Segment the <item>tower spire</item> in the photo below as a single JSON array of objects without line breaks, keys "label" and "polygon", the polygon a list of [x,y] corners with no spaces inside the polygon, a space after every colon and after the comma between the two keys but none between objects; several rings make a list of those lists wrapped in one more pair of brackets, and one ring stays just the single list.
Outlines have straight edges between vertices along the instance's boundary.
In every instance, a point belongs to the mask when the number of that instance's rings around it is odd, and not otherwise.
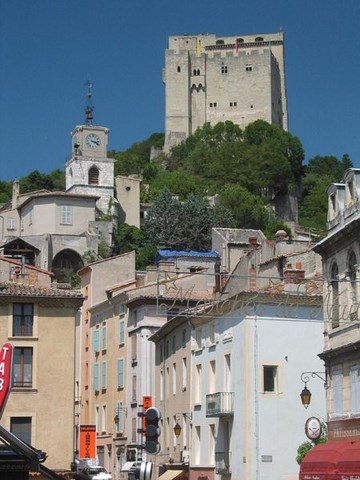
[{"label": "tower spire", "polygon": [[91,80],[87,80],[84,85],[88,88],[86,96],[85,117],[85,124],[89,125],[93,125],[94,115],[93,116],[94,107],[92,101],[92,87],[93,87],[95,83]]}]

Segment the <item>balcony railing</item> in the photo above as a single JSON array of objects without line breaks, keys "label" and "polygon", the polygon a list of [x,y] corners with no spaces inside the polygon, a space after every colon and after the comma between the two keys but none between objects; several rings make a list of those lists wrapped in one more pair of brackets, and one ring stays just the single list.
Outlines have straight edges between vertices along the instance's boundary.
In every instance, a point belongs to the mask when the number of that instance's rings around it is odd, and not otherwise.
[{"label": "balcony railing", "polygon": [[231,452],[227,451],[228,452],[216,452],[215,455],[215,462],[216,474],[222,474],[222,475],[231,473]]},{"label": "balcony railing", "polygon": [[216,417],[220,416],[233,415],[233,406],[234,392],[216,392],[218,393],[210,394],[206,395],[206,417]]}]

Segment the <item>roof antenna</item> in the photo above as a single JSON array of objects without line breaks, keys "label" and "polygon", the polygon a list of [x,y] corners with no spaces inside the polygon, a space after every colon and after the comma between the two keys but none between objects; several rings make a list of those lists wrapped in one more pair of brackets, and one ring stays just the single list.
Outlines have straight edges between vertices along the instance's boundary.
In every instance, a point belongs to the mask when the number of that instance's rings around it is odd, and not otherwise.
[{"label": "roof antenna", "polygon": [[86,96],[85,117],[85,124],[88,125],[93,125],[94,116],[93,115],[94,107],[92,101],[92,87],[93,87],[95,83],[93,81],[87,80],[84,85],[88,87],[88,90]]}]

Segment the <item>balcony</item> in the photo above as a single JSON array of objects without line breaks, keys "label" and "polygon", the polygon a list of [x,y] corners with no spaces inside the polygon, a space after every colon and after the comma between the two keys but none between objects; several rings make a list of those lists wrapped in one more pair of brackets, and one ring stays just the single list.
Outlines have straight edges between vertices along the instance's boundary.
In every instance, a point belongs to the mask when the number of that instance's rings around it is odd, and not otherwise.
[{"label": "balcony", "polygon": [[217,417],[224,416],[233,415],[233,408],[234,392],[217,392],[219,393],[210,394],[206,395],[206,417]]},{"label": "balcony", "polygon": [[231,452],[227,451],[225,452],[215,452],[215,464],[216,474],[220,474],[223,475],[227,474],[231,474]]}]

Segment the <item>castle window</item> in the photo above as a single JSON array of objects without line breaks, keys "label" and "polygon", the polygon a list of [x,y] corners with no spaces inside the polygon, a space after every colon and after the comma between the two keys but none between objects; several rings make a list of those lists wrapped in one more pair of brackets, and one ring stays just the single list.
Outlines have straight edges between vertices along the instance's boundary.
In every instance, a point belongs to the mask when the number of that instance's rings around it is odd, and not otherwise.
[{"label": "castle window", "polygon": [[193,71],[193,75],[196,76],[197,74],[197,72],[195,68]]},{"label": "castle window", "polygon": [[200,69],[197,69],[197,75],[200,75]]},{"label": "castle window", "polygon": [[238,38],[236,39],[237,43],[244,43],[244,39],[242,38]]},{"label": "castle window", "polygon": [[94,166],[90,168],[88,174],[88,181],[89,185],[98,185],[99,183],[99,171],[97,167]]},{"label": "castle window", "polygon": [[221,68],[221,72],[222,74],[226,74],[228,71],[228,69],[226,65],[222,64]]},{"label": "castle window", "polygon": [[216,45],[223,45],[224,44],[224,40],[217,40],[216,43]]},{"label": "castle window", "polygon": [[177,72],[180,73],[181,72],[181,68],[179,65],[177,68]]},{"label": "castle window", "polygon": [[255,40],[255,42],[263,42],[264,40],[264,38],[262,37],[256,37]]},{"label": "castle window", "polygon": [[245,68],[246,72],[248,72],[252,71],[252,64],[246,64]]},{"label": "castle window", "polygon": [[234,106],[233,105],[233,102],[230,102],[230,107]]}]

